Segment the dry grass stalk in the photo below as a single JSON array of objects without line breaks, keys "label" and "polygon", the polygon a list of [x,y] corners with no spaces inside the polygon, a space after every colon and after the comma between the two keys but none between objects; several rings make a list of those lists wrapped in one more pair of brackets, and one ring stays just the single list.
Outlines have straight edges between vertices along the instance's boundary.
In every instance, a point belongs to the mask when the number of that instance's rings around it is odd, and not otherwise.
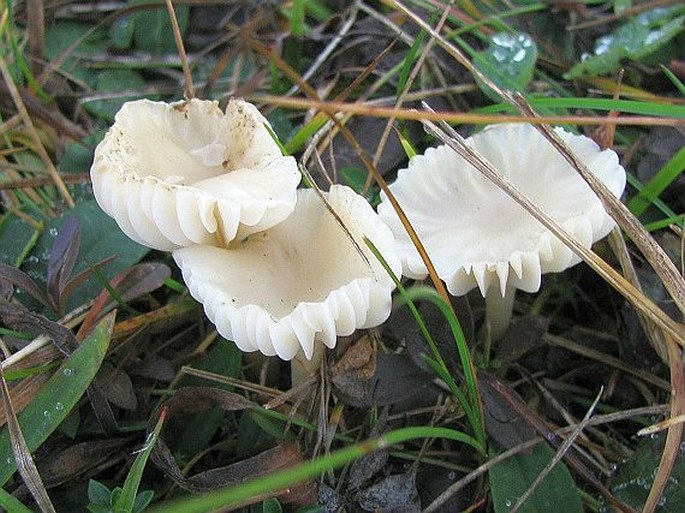
[{"label": "dry grass stalk", "polygon": [[519,510],[541,482],[547,477],[557,463],[558,464],[574,443],[576,439],[583,431],[588,424],[590,418],[603,394],[603,388],[601,388],[590,407],[587,411],[583,418],[574,428],[570,435],[564,441],[557,450],[554,456],[544,468],[529,487],[518,499],[515,505],[510,511],[510,513],[515,513]]},{"label": "dry grass stalk", "polygon": [[2,402],[5,412],[4,418],[6,419],[13,452],[17,468],[24,482],[40,509],[44,513],[57,513],[47,493],[47,492],[20,427],[1,365],[0,367],[0,389],[2,397]]},{"label": "dry grass stalk", "polygon": [[[308,98],[289,98],[264,94],[252,94],[245,97],[250,101],[300,110],[308,110],[313,109],[333,115],[340,112],[351,113],[361,116],[420,121],[428,120],[436,122],[445,121],[455,124],[489,124],[509,122],[522,122],[534,124],[547,124],[556,125],[571,124],[583,126],[593,126],[605,124],[607,120],[595,116],[581,115],[553,116],[541,116],[534,118],[527,115],[479,114],[466,112],[436,111],[430,113],[407,108],[398,108],[379,106],[374,102],[358,102],[354,103],[325,100],[315,100]],[[669,118],[650,116],[617,116],[610,121],[621,126],[666,126],[681,127],[685,126],[685,121],[681,118]]]},{"label": "dry grass stalk", "polygon": [[74,206],[74,201],[64,183],[42,142],[29,114],[3,57],[0,55],[0,72],[12,98],[13,102],[32,141],[36,152],[45,166],[57,189],[64,201],[66,205],[70,208]]},{"label": "dry grass stalk", "polygon": [[190,69],[187,55],[185,49],[181,32],[172,2],[169,0],[165,0],[165,2],[169,15],[175,42],[182,66],[185,82],[185,95],[187,99],[195,98],[195,89],[193,83],[192,74]]},{"label": "dry grass stalk", "polygon": [[[684,427],[682,422],[676,422],[669,425],[665,443],[658,469],[648,496],[643,508],[643,513],[653,513],[657,507],[667,484],[674,465],[680,454],[680,446]],[[677,418],[685,414],[685,379],[681,348],[668,339],[670,335],[666,334],[667,348],[669,352],[669,362],[672,388],[670,418]]]}]

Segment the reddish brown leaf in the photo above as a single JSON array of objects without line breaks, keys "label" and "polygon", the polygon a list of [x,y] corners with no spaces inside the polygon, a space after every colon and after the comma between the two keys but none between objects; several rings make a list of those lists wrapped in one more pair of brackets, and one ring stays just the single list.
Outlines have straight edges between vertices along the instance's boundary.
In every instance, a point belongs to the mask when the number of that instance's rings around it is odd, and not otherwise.
[{"label": "reddish brown leaf", "polygon": [[80,244],[80,226],[76,217],[72,216],[65,220],[55,238],[50,255],[47,272],[47,289],[50,299],[54,305],[60,305],[63,292],[74,267],[79,252]]},{"label": "reddish brown leaf", "polygon": [[13,287],[18,287],[48,308],[52,308],[54,306],[48,297],[36,284],[28,275],[21,270],[3,263],[0,263],[0,280],[10,283]]}]

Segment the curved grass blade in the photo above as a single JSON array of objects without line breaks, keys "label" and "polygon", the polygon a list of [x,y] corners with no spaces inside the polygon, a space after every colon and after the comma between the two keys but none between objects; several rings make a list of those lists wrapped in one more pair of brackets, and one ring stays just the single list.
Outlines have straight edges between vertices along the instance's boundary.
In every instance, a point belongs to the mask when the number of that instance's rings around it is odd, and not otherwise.
[{"label": "curved grass blade", "polygon": [[[415,287],[411,289],[405,289],[398,278],[394,274],[383,257],[371,241],[365,238],[365,242],[394,282],[400,293],[402,300],[405,301],[436,359],[427,359],[427,362],[431,367],[448,386],[460,403],[480,443],[485,447],[486,441],[481,400],[478,391],[475,370],[466,340],[458,320],[451,307],[436,290],[428,287]],[[469,397],[467,398],[456,384],[439,352],[435,343],[414,303],[413,299],[426,299],[438,307],[450,326],[462,364]]]},{"label": "curved grass blade", "polygon": [[360,457],[384,448],[411,440],[429,438],[443,438],[466,444],[483,453],[484,447],[476,440],[465,433],[447,428],[421,426],[403,428],[389,432],[378,438],[367,440],[276,473],[252,480],[240,485],[202,496],[183,499],[173,502],[167,502],[151,509],[149,513],[205,513],[238,504],[252,497],[275,492],[319,476],[325,472],[342,466]]},{"label": "curved grass blade", "polygon": [[163,409],[156,424],[154,429],[147,438],[144,448],[138,454],[130,470],[129,471],[122,490],[114,506],[115,511],[120,512],[133,513],[141,479],[148,459],[158,439],[165,420],[167,410]]},{"label": "curved grass blade", "polygon": [[[567,98],[538,98],[532,97],[527,100],[533,108],[544,109],[578,109],[602,111],[617,111],[624,114],[630,114],[679,118],[685,118],[685,106],[674,104],[670,104],[654,101],[647,101],[601,98],[581,98],[577,97]],[[506,112],[515,112],[515,108],[506,103],[499,103],[473,111],[478,113],[491,114]]]},{"label": "curved grass blade", "polygon": [[433,288],[422,286],[417,286],[403,291],[403,299],[412,301],[417,300],[426,300],[431,302],[438,307],[450,326],[457,348],[464,373],[464,377],[471,402],[471,407],[474,412],[474,417],[472,421],[474,429],[483,443],[486,439],[485,432],[482,420],[483,418],[481,404],[474,367],[469,349],[464,335],[458,320],[449,305],[447,305],[442,297]]},{"label": "curved grass blade", "polygon": [[[115,316],[113,312],[103,319],[92,332],[60,367],[31,402],[19,416],[19,423],[30,451],[34,452],[63,421],[81,398],[100,367],[108,348],[113,327]],[[13,456],[8,430],[5,428],[0,434],[0,486],[4,485],[17,469]]]},{"label": "curved grass blade", "polygon": [[649,181],[639,193],[628,202],[628,207],[635,216],[639,216],[644,213],[659,195],[685,171],[685,147],[677,151],[655,176],[649,180]]}]

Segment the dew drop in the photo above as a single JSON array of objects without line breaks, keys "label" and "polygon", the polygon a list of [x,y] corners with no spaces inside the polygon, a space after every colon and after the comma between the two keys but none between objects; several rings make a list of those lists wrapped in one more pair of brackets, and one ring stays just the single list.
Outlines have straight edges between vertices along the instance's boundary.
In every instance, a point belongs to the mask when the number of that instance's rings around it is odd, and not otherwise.
[{"label": "dew drop", "polygon": [[520,48],[513,56],[512,58],[514,62],[522,62],[526,55],[526,52],[524,48]]},{"label": "dew drop", "polygon": [[51,237],[56,237],[58,234],[58,232],[57,228],[53,227],[49,229],[48,232]]},{"label": "dew drop", "polygon": [[65,368],[64,370],[63,368],[62,374],[67,377],[69,377],[73,375],[73,369],[69,368]]},{"label": "dew drop", "polygon": [[62,411],[64,410],[64,406],[61,402],[57,402],[54,407],[56,411]]},{"label": "dew drop", "polygon": [[44,418],[45,417],[49,417],[51,416],[51,412],[47,410],[46,409],[43,413]]}]

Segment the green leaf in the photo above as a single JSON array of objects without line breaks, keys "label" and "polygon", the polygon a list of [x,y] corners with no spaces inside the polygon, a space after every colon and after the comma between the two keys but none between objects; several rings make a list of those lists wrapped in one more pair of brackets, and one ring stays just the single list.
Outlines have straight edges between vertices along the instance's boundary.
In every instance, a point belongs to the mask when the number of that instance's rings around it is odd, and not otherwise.
[{"label": "green leaf", "polygon": [[[18,418],[27,445],[33,453],[59,425],[76,405],[95,376],[106,354],[114,321],[114,314],[110,314],[101,321],[73,354],[67,358],[30,403],[21,413]],[[5,427],[0,434],[0,486],[3,486],[16,470],[8,431]]]},{"label": "green leaf", "polygon": [[[183,455],[194,455],[204,450],[211,444],[211,440],[225,419],[225,412],[219,408],[209,410],[189,415],[181,432],[177,449]],[[239,376],[242,362],[242,353],[233,343],[226,340],[220,339],[214,343],[210,349],[197,361],[192,364],[194,368],[230,378],[235,378]],[[193,376],[186,376],[182,382],[182,386],[206,386],[206,380]],[[221,383],[215,383],[214,387],[230,391],[234,387]]]},{"label": "green leaf", "polygon": [[0,262],[15,267],[19,267],[35,244],[38,238],[39,234],[38,230],[11,212],[8,212],[0,218]]},{"label": "green leaf", "polygon": [[[138,12],[133,15],[134,20],[133,39],[135,47],[139,50],[155,54],[177,53],[177,50],[168,12],[163,5],[149,0],[130,0],[129,5],[136,5],[156,3],[156,7]],[[174,8],[182,37],[185,33],[187,28],[189,16],[189,6],[177,5]]]},{"label": "green leaf", "polygon": [[[524,91],[532,79],[538,52],[534,41],[528,34],[522,33],[511,34],[503,32],[493,35],[490,39],[490,44],[485,50],[474,55],[473,63],[478,70],[489,78],[502,89],[513,91]],[[476,77],[476,82],[480,89],[493,101],[500,101],[499,96]]]},{"label": "green leaf", "polygon": [[[93,29],[89,24],[67,21],[61,21],[60,23],[50,24],[46,30],[44,47],[47,62],[52,62],[59,57],[76,41],[81,40],[73,52],[78,54],[103,53],[108,49],[107,33],[104,28]],[[90,67],[81,65],[78,58],[72,54],[65,59],[59,68],[85,81],[89,84],[93,85],[95,75]]]},{"label": "green leaf", "polygon": [[102,279],[111,279],[128,267],[138,262],[150,250],[129,239],[118,227],[115,221],[105,214],[93,199],[77,205],[61,218],[50,220],[23,268],[39,285],[45,287],[48,261],[54,238],[62,224],[70,216],[76,216],[80,222],[81,232],[81,246],[73,276],[104,260],[114,256],[115,258],[97,270],[97,274],[78,287],[66,303],[66,308],[70,310],[79,306],[96,297],[103,289]]},{"label": "green leaf", "polygon": [[678,90],[682,96],[685,96],[685,85],[672,71],[662,64],[660,66],[664,74],[665,74]]},{"label": "green leaf", "polygon": [[90,479],[88,485],[88,498],[91,504],[96,505],[103,505],[110,506],[110,500],[111,492],[109,488],[105,485],[94,479]]},{"label": "green leaf", "polygon": [[[98,74],[97,80],[95,88],[99,93],[110,93],[142,91],[146,85],[144,80],[140,74],[130,69],[123,68],[119,69],[105,70]],[[96,116],[109,121],[113,121],[115,115],[120,109],[125,102],[135,100],[143,97],[145,95],[141,94],[124,94],[113,98],[103,99],[99,99],[84,103],[86,110]]]},{"label": "green leaf", "polygon": [[90,513],[112,513],[111,505],[90,504],[86,507]]},{"label": "green leaf", "polygon": [[124,16],[114,21],[110,27],[109,34],[113,44],[118,49],[127,49],[131,47],[133,40],[135,29],[135,24],[133,16]]},{"label": "green leaf", "polygon": [[277,499],[273,498],[267,500],[262,503],[260,509],[261,513],[282,513],[283,509],[280,503]]},{"label": "green leaf", "polygon": [[[494,504],[495,513],[504,513],[510,511],[517,502],[518,498],[527,490],[547,464],[554,458],[554,452],[546,443],[541,443],[532,448],[529,453],[516,455],[501,462],[490,469],[489,476]],[[519,510],[520,513],[546,513],[550,511],[557,513],[583,513],[583,508],[581,500],[570,473],[563,462],[559,462],[536,488]]]},{"label": "green leaf", "polygon": [[146,490],[137,494],[134,505],[133,509],[133,513],[141,513],[152,501],[155,495],[154,491],[150,490]]},{"label": "green leaf", "polygon": [[88,173],[93,161],[93,156],[94,150],[97,145],[103,138],[106,132],[102,130],[87,136],[81,141],[67,144],[58,166],[60,171],[66,173]]},{"label": "green leaf", "polygon": [[308,0],[293,0],[290,18],[290,28],[291,34],[295,37],[302,37],[305,33],[305,11]]},{"label": "green leaf", "polygon": [[360,195],[362,193],[367,179],[367,173],[365,170],[352,166],[342,166],[339,170],[343,183],[351,188]]},{"label": "green leaf", "polygon": [[619,15],[626,11],[632,7],[632,0],[613,0],[613,8],[614,14]]},{"label": "green leaf", "polygon": [[[619,467],[619,471],[612,481],[611,492],[619,499],[640,512],[651,488],[660,460],[664,442],[664,436],[656,436],[643,439],[629,459]],[[664,512],[672,512],[685,511],[685,488],[682,484],[685,480],[685,446],[681,446],[680,454],[667,481],[666,487],[660,501],[657,511]],[[605,504],[601,510],[603,512],[613,511]]]},{"label": "green leaf", "polygon": [[417,155],[418,153],[415,146],[413,145],[411,140],[409,139],[408,134],[403,133],[402,131],[398,131],[397,134],[403,149],[408,159],[410,159]]},{"label": "green leaf", "polygon": [[622,59],[641,60],[660,49],[685,29],[685,16],[679,15],[685,10],[682,6],[681,7],[659,8],[641,13],[634,17],[610,34],[598,38],[595,42],[593,55],[585,56],[582,61],[571,68],[564,78],[573,79],[585,75],[595,76],[614,73],[620,68]]},{"label": "green leaf", "polygon": [[[420,51],[424,43],[427,33],[423,28],[415,39],[412,45],[406,54],[403,63],[398,79],[396,93],[398,96],[403,92],[409,77],[413,65],[418,59],[420,55]],[[435,21],[435,12],[429,23],[433,25]]]},{"label": "green leaf", "polygon": [[4,490],[5,489],[0,488],[0,508],[1,508],[8,513],[34,513],[33,511],[24,505],[17,499]]}]

